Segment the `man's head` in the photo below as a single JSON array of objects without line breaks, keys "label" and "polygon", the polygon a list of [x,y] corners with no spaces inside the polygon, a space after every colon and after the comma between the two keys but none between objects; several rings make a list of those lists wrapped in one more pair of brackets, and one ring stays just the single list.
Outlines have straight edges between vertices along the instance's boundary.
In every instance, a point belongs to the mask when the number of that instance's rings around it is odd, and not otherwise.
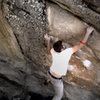
[{"label": "man's head", "polygon": [[61,41],[63,40],[58,40],[60,41],[55,42],[53,45],[54,50],[57,52],[59,52],[63,51],[66,47],[64,42]]}]

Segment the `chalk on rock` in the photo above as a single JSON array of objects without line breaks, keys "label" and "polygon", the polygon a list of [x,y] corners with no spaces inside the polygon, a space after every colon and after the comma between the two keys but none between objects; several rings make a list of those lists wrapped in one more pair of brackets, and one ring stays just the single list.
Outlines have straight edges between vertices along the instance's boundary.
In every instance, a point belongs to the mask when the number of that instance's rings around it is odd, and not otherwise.
[{"label": "chalk on rock", "polygon": [[68,68],[69,71],[71,71],[75,69],[76,67],[76,65],[69,65]]},{"label": "chalk on rock", "polygon": [[83,64],[86,68],[90,68],[91,66],[91,62],[89,60],[85,60],[84,59]]}]

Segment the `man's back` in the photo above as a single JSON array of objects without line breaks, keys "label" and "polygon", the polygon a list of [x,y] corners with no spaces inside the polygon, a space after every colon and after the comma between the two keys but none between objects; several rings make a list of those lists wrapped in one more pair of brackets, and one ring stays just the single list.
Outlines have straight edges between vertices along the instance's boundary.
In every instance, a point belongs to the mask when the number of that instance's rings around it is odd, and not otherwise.
[{"label": "man's back", "polygon": [[52,61],[52,66],[51,64],[50,70],[51,70],[55,73],[61,76],[66,75],[67,69],[68,64],[72,54],[73,54],[73,49],[71,48],[66,49],[61,52],[57,53],[59,52],[55,52],[53,48],[51,49]]}]

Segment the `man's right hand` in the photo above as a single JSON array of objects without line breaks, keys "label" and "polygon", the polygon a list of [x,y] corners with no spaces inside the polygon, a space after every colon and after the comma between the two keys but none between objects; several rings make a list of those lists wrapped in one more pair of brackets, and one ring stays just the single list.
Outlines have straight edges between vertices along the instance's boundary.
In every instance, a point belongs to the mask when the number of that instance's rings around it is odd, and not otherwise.
[{"label": "man's right hand", "polygon": [[[80,49],[84,46],[84,43],[86,43],[89,36],[93,31],[95,29],[93,27],[89,27],[88,26],[87,31],[84,38],[83,39],[80,44],[73,47],[73,53],[74,53]],[[83,42],[83,43],[82,44],[82,42]]]},{"label": "man's right hand", "polygon": [[87,34],[91,35],[90,34],[94,31],[94,28],[92,27],[88,27],[87,30]]}]

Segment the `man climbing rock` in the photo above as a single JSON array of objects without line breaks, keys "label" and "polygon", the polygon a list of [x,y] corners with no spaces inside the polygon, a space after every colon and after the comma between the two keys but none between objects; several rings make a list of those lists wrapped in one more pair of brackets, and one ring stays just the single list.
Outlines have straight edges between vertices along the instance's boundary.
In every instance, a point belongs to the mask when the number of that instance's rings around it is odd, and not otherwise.
[{"label": "man climbing rock", "polygon": [[85,37],[84,37],[82,41],[80,41],[79,45],[74,46],[70,48],[66,48],[66,46],[64,42],[60,40],[56,42],[53,44],[53,48],[50,48],[50,36],[47,35],[47,34],[43,37],[46,39],[47,43],[47,48],[48,54],[51,54],[52,56],[52,65],[50,66],[50,70],[48,71],[48,75],[51,81],[51,82],[53,85],[55,92],[54,96],[52,100],[61,100],[63,96],[63,85],[62,76],[65,76],[67,72],[67,69],[69,61],[73,53],[74,53],[80,49],[84,46],[89,36],[92,32],[94,29],[92,27],[88,27],[86,31]]}]

